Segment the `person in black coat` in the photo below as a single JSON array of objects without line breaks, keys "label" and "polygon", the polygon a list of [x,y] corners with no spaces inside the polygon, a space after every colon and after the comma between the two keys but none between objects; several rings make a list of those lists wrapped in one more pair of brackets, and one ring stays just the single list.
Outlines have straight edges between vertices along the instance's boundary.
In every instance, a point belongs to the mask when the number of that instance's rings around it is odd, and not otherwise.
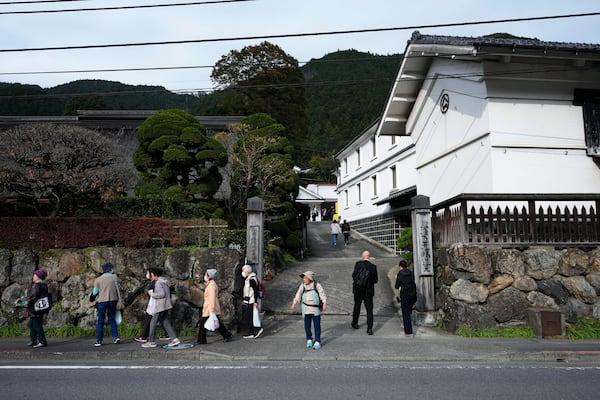
[{"label": "person in black coat", "polygon": [[359,329],[358,322],[361,306],[364,301],[367,316],[367,335],[373,335],[373,308],[374,286],[378,281],[378,275],[376,266],[369,261],[370,255],[369,251],[364,251],[361,256],[361,260],[357,261],[352,274],[353,282],[354,305],[353,310],[353,314],[351,326],[355,329]]},{"label": "person in black coat", "polygon": [[409,337],[413,335],[412,324],[412,309],[417,300],[417,293],[415,281],[412,271],[408,269],[408,265],[405,260],[401,260],[399,263],[400,270],[397,275],[395,284],[395,288],[400,290],[400,296],[399,296],[403,320],[405,336]]}]

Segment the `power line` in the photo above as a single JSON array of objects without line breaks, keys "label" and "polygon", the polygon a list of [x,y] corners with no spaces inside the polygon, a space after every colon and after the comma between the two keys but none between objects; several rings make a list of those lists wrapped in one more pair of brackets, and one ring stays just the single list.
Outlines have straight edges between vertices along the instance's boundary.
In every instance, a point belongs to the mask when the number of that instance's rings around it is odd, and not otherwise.
[{"label": "power line", "polygon": [[[504,23],[522,22],[540,20],[549,20],[580,17],[595,16],[600,15],[600,11],[590,13],[568,14],[549,16],[518,18],[494,20],[460,22],[456,23],[417,25],[412,26],[381,28],[350,30],[284,34],[247,36],[224,38],[198,39],[171,41],[145,42],[108,44],[44,47],[32,48],[0,49],[0,53],[17,52],[68,50],[129,47],[182,44],[202,43],[269,39],[334,35],[349,34],[382,32],[389,31],[412,30],[449,27]],[[252,0],[235,0],[238,1],[254,1]]]},{"label": "power line", "polygon": [[[129,95],[170,92],[176,94],[185,94],[211,91],[215,88],[193,88],[189,89],[168,90],[164,89],[131,90],[108,92],[63,93],[52,93],[31,95],[27,94],[23,95],[0,95],[0,100],[5,99],[32,99],[39,98],[43,99],[50,98],[68,98],[88,96],[98,96]],[[386,78],[374,78],[370,79],[312,82],[281,84],[270,84],[241,86],[226,88],[230,90],[263,89],[285,89],[299,87],[315,87],[338,86],[346,86],[362,84],[370,84],[384,82],[393,83],[393,77]],[[476,72],[472,73],[454,74],[442,76],[428,77],[423,78],[426,80],[462,79],[466,78],[487,77],[497,77],[515,75],[551,72],[567,72],[575,70],[580,71],[593,69],[593,67],[586,68],[572,67],[549,68],[545,67],[488,73],[480,73]],[[405,79],[402,81],[420,80],[416,78],[414,79]]]},{"label": "power line", "polygon": [[[181,3],[159,4],[144,5],[124,6],[98,7],[92,8],[63,9],[43,10],[12,11],[6,11],[0,12],[0,15],[31,14],[54,13],[80,12],[91,11],[112,11],[117,10],[140,9],[154,8],[177,7],[185,6],[204,5],[224,3],[247,2],[254,1],[256,0],[214,0],[212,1],[189,2]],[[70,0],[74,2],[78,0]],[[18,4],[17,2],[12,4]]]},{"label": "power line", "polygon": [[4,2],[0,2],[0,5],[15,5],[30,4],[51,3],[73,2],[94,1],[92,0],[32,0],[30,1],[18,1]]},{"label": "power line", "polygon": [[[0,76],[5,75],[32,75],[55,74],[84,73],[111,72],[129,72],[142,71],[165,70],[190,69],[201,69],[214,68],[214,65],[194,65],[190,66],[176,66],[154,67],[143,67],[121,68],[90,69],[74,70],[37,71],[0,72]],[[365,58],[341,59],[313,60],[309,61],[301,61],[297,64],[318,63],[343,62],[349,62],[374,61],[373,57],[363,57]],[[384,56],[386,57],[391,58],[400,58],[403,56],[399,54],[395,55]]]}]

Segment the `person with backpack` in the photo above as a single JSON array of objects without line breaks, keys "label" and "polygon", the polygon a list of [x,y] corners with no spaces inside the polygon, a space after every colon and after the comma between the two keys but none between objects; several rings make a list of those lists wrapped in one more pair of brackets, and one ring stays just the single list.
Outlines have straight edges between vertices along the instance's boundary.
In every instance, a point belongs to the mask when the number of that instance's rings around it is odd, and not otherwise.
[{"label": "person with backpack", "polygon": [[413,337],[412,322],[412,309],[417,300],[417,291],[414,276],[405,260],[400,260],[399,265],[400,270],[396,277],[395,288],[400,289],[399,300],[401,307],[405,337]]},{"label": "person with backpack", "polygon": [[350,230],[350,224],[344,219],[343,223],[341,225],[342,232],[344,236],[344,240],[346,246],[347,245],[349,244]]},{"label": "person with backpack", "polygon": [[259,287],[258,280],[250,265],[243,265],[241,274],[244,280],[244,285],[242,291],[242,324],[247,327],[248,333],[242,337],[248,339],[257,339],[264,331],[260,323],[258,306],[259,294]]},{"label": "person with backpack", "polygon": [[34,272],[32,279],[33,283],[30,289],[27,297],[23,305],[27,308],[25,314],[29,318],[28,325],[30,332],[30,339],[28,346],[35,348],[47,347],[47,342],[43,326],[43,316],[51,309],[51,299],[46,281],[47,273],[44,269],[39,269]]},{"label": "person with backpack", "polygon": [[362,304],[364,301],[367,317],[367,335],[373,335],[373,308],[374,286],[378,281],[377,267],[369,261],[370,257],[369,251],[362,251],[361,260],[357,261],[352,274],[353,283],[354,305],[351,327],[355,329],[359,328],[358,321]]},{"label": "person with backpack", "polygon": [[[322,285],[314,280],[314,271],[307,271],[299,275],[303,279],[303,283],[299,286],[290,308],[292,312],[298,303],[302,303],[302,314],[304,318],[304,324],[307,342],[306,344],[307,348],[313,348],[317,350],[321,348],[321,312],[326,311],[327,307],[327,298]],[[315,332],[313,342],[312,327],[313,323]]]}]

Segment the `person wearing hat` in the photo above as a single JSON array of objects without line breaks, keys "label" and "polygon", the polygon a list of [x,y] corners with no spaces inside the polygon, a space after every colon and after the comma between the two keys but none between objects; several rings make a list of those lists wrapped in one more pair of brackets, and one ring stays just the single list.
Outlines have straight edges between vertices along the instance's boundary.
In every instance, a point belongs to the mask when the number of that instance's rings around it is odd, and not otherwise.
[{"label": "person wearing hat", "polygon": [[204,276],[205,287],[204,292],[204,299],[198,335],[198,340],[197,344],[207,344],[207,330],[204,325],[211,313],[215,314],[219,323],[217,330],[223,338],[223,342],[229,342],[233,336],[227,329],[219,317],[221,313],[220,305],[218,299],[218,286],[215,280],[217,269],[208,269]]},{"label": "person wearing hat", "polygon": [[49,296],[48,286],[45,280],[47,276],[47,272],[43,269],[39,269],[34,272],[32,280],[33,282],[28,295],[25,301],[26,313],[26,317],[29,317],[28,325],[30,332],[30,340],[28,345],[34,348],[47,347],[47,342],[43,326],[43,316],[44,312],[39,312],[35,310],[34,304],[41,298]]},{"label": "person wearing hat", "polygon": [[117,324],[115,318],[117,302],[119,298],[118,280],[116,275],[113,274],[114,266],[109,262],[102,264],[102,275],[95,279],[92,293],[90,296],[90,301],[96,300],[97,315],[98,317],[97,324],[96,341],[94,345],[97,347],[101,346],[103,342],[103,331],[105,318],[108,317],[111,332],[113,339],[113,343],[118,344],[120,341]]},{"label": "person wearing hat", "polygon": [[[317,350],[321,348],[321,312],[327,310],[327,297],[321,284],[314,281],[314,271],[307,271],[299,275],[303,279],[303,283],[299,286],[290,308],[293,311],[298,303],[302,303],[302,314],[304,318],[304,323],[307,343],[306,344],[307,348],[313,348]],[[315,333],[313,341],[312,327],[313,323]]]}]

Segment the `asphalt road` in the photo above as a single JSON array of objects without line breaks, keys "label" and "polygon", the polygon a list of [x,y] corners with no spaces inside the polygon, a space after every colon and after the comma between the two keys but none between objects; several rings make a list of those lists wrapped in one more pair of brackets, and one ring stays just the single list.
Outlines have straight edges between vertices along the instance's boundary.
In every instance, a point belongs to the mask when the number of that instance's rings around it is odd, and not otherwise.
[{"label": "asphalt road", "polygon": [[295,366],[285,365],[235,367],[181,366],[96,367],[92,366],[51,367],[40,365],[33,369],[29,367],[14,367],[0,370],[0,378],[3,399],[112,399],[227,399],[326,399],[330,400],[363,399],[526,399],[531,400],[596,399],[600,390],[600,366],[502,366],[480,365],[461,366],[441,365],[409,367],[400,365],[383,367],[337,366],[326,368],[316,365]]}]

